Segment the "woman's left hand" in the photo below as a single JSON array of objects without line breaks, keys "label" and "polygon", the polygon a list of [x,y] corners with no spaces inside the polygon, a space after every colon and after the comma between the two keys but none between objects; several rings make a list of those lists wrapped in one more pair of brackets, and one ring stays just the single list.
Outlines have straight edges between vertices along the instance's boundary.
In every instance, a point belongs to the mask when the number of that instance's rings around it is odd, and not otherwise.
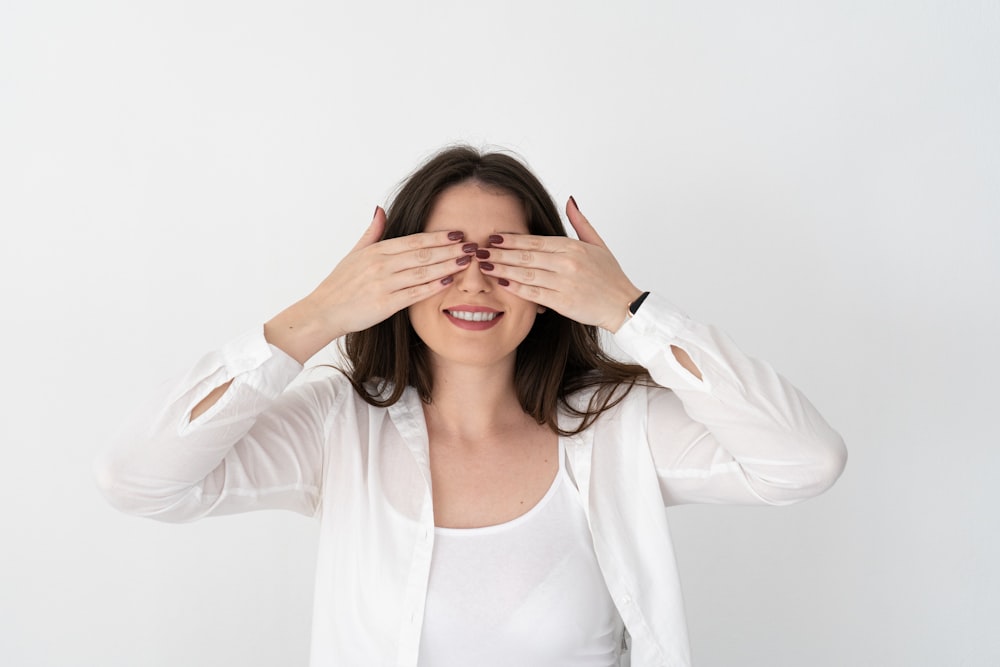
[{"label": "woman's left hand", "polygon": [[627,305],[643,293],[628,278],[603,240],[570,198],[566,206],[567,215],[580,240],[559,236],[541,236],[504,233],[502,242],[490,242],[488,258],[477,258],[484,273],[497,279],[500,286],[520,297],[556,311],[564,316],[584,324],[598,326],[614,333],[627,318]]}]

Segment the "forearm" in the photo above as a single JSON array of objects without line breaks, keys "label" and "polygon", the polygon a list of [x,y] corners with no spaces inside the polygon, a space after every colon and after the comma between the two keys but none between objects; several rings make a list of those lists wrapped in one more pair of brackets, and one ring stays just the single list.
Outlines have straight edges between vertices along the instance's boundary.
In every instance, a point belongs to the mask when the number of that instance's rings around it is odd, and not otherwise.
[{"label": "forearm", "polygon": [[305,362],[334,340],[347,332],[345,327],[338,326],[336,318],[326,313],[310,299],[306,298],[295,303],[282,311],[264,324],[264,334],[267,341],[287,354],[301,364]]},{"label": "forearm", "polygon": [[[184,519],[197,510],[217,488],[240,483],[241,470],[234,468],[224,471],[220,467],[257,420],[259,414],[275,400],[302,368],[296,362],[268,345],[259,331],[244,335],[205,357],[175,385],[147,404],[147,408],[135,415],[96,464],[97,480],[109,501],[118,508],[128,513]],[[233,461],[238,468],[243,462],[238,453]]]},{"label": "forearm", "polygon": [[[637,361],[649,370],[654,380],[680,400],[684,410],[673,410],[668,396],[651,409],[671,412],[666,421],[650,414],[650,441],[661,477],[669,480],[677,502],[760,502],[782,504],[816,495],[832,484],[842,471],[846,458],[843,441],[805,397],[767,363],[744,354],[730,338],[716,328],[690,320],[661,300],[654,304],[650,300],[616,337],[616,342]],[[662,438],[660,433],[684,433],[681,438]]]},{"label": "forearm", "polygon": [[671,350],[676,360],[689,372],[699,380],[703,379],[701,372],[694,363],[688,354],[688,353],[674,345],[671,345]]},{"label": "forearm", "polygon": [[217,402],[232,384],[232,379],[222,385],[214,389],[192,409],[190,416],[191,421],[195,420],[214,406]]}]

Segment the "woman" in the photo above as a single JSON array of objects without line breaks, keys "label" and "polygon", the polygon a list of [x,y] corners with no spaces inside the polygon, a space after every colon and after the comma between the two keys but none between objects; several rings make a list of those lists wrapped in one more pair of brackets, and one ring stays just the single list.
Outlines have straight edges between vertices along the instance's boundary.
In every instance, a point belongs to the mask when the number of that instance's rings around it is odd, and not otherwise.
[{"label": "woman", "polygon": [[[321,529],[313,628],[312,665],[669,665],[690,664],[678,579],[663,507],[688,502],[786,504],[818,494],[834,483],[846,461],[842,441],[801,394],[767,365],[744,356],[721,332],[689,320],[657,293],[647,294],[633,284],[571,198],[565,211],[580,240],[568,239],[549,195],[527,168],[508,156],[460,148],[443,151],[410,176],[386,213],[380,207],[357,245],[313,292],[252,332],[203,359],[141,434],[117,445],[99,467],[100,484],[111,502],[124,511],[173,522],[262,508],[287,508],[318,517]],[[313,353],[341,338],[348,367],[340,374],[284,391]],[[636,364],[616,362],[600,350],[597,329],[607,330]]]}]

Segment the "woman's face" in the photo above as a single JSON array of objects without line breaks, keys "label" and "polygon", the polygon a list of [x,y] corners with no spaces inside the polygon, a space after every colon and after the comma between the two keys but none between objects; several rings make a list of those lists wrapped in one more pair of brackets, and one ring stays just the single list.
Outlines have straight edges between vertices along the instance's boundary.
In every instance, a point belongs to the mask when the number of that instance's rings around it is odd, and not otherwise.
[{"label": "woman's face", "polygon": [[[431,352],[435,371],[444,363],[452,362],[465,365],[486,366],[505,364],[513,365],[516,348],[528,334],[540,309],[536,304],[517,297],[498,286],[496,279],[481,270],[474,260],[469,267],[455,274],[454,281],[448,288],[432,297],[411,306],[408,310],[412,326]],[[463,231],[466,243],[477,243],[481,249],[488,250],[488,237],[493,234],[528,234],[523,204],[511,195],[485,189],[471,180],[451,186],[439,195],[428,218],[424,231]]]}]

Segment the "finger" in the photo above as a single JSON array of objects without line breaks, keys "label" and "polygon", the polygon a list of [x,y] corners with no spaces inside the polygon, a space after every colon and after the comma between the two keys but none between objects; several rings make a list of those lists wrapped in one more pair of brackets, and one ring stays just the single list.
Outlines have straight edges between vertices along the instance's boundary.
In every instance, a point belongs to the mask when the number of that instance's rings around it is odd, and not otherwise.
[{"label": "finger", "polygon": [[601,247],[606,248],[608,247],[587,219],[580,211],[575,200],[571,195],[566,205],[566,214],[580,241]]},{"label": "finger", "polygon": [[390,299],[396,312],[430,297],[448,288],[454,280],[455,274],[469,268],[470,264],[453,268],[449,268],[447,273],[439,278],[437,272],[432,272],[434,278],[425,282],[411,283],[404,284],[390,294]]},{"label": "finger", "polygon": [[465,270],[471,265],[472,259],[469,255],[456,258],[451,258],[431,264],[410,267],[394,273],[386,278],[384,283],[388,292],[394,292],[401,291],[416,285],[437,281]]},{"label": "finger", "polygon": [[422,232],[385,240],[380,245],[380,251],[384,254],[398,254],[420,249],[460,244],[464,243],[464,233],[459,231],[437,231],[433,232]]},{"label": "finger", "polygon": [[385,227],[385,213],[381,206],[376,206],[375,212],[372,221],[352,250],[352,252],[363,248],[378,242],[381,237]]},{"label": "finger", "polygon": [[491,247],[476,250],[476,260],[497,264],[512,266],[531,267],[551,271],[557,271],[561,269],[566,256],[564,252],[557,253],[523,249],[514,249]]},{"label": "finger", "polygon": [[491,235],[488,249],[497,248],[553,253],[563,251],[572,240],[564,236],[543,236],[524,234],[505,233]]},{"label": "finger", "polygon": [[560,273],[532,266],[513,266],[505,264],[495,263],[487,259],[477,259],[480,268],[485,274],[498,279],[504,279],[526,285],[536,286],[543,289],[554,290],[559,290],[561,284],[565,284],[565,279],[560,280]]},{"label": "finger", "polygon": [[416,267],[424,267],[444,262],[452,262],[466,257],[464,264],[471,260],[472,254],[476,252],[477,248],[476,244],[449,243],[451,245],[421,247],[404,252],[389,255],[384,259],[386,272],[394,273],[406,271]]},{"label": "finger", "polygon": [[554,310],[560,312],[559,304],[561,303],[560,295],[558,291],[546,288],[539,285],[531,284],[526,284],[505,278],[499,278],[496,283],[506,291],[510,292],[523,299]]}]

